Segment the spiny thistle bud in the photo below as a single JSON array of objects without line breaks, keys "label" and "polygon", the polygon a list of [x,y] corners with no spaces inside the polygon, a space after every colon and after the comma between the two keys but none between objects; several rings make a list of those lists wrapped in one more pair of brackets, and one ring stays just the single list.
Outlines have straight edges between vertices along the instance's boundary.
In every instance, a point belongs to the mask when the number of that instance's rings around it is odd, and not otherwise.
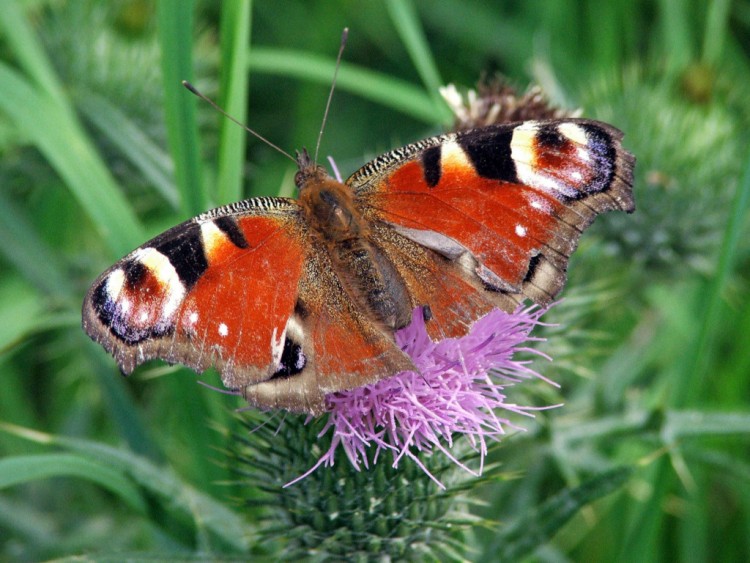
[{"label": "spiny thistle bud", "polygon": [[645,272],[652,280],[655,275],[683,279],[686,269],[708,274],[712,271],[725,226],[725,220],[744,160],[743,145],[734,141],[742,136],[743,122],[725,105],[714,103],[694,103],[677,91],[675,85],[661,77],[648,76],[639,68],[619,76],[602,79],[587,88],[584,104],[597,108],[597,118],[617,120],[618,126],[628,133],[628,141],[639,159],[635,186],[642,186],[638,194],[639,212],[626,220],[616,214],[596,226],[596,231],[604,236],[608,242],[599,249],[629,265],[630,272]]},{"label": "spiny thistle bud", "polygon": [[497,468],[483,466],[489,443],[497,440],[510,428],[519,428],[504,416],[530,415],[534,409],[517,405],[507,399],[508,389],[524,380],[540,378],[517,354],[532,351],[525,346],[544,309],[533,307],[509,313],[494,311],[475,323],[467,336],[434,343],[427,335],[421,311],[416,310],[411,325],[396,334],[398,344],[411,356],[421,373],[405,372],[360,389],[328,395],[328,416],[314,420],[291,415],[274,422],[260,422],[260,414],[248,422],[249,432],[234,439],[233,466],[252,485],[268,493],[268,502],[274,509],[263,534],[270,541],[282,541],[285,557],[340,557],[368,559],[378,555],[393,559],[454,556],[461,550],[456,534],[475,522],[471,515],[456,509],[458,499],[468,502],[460,493],[486,479],[497,477]]}]

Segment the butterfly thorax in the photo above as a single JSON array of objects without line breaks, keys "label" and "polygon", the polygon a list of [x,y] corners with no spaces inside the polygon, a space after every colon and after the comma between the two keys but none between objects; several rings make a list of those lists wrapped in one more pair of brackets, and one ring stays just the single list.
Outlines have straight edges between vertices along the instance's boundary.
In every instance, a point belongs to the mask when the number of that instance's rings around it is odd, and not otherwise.
[{"label": "butterfly thorax", "polygon": [[367,312],[372,319],[391,329],[402,328],[410,322],[412,308],[405,284],[391,263],[376,246],[372,244],[368,222],[357,209],[351,188],[328,175],[323,168],[305,161],[300,167],[295,179],[299,190],[299,201],[313,237],[317,239],[318,246],[326,250],[344,291]]},{"label": "butterfly thorax", "polygon": [[367,223],[355,207],[351,191],[349,187],[326,175],[322,177],[316,175],[310,178],[299,187],[299,202],[303,209],[307,220],[312,229],[327,241],[338,242],[367,235]]}]

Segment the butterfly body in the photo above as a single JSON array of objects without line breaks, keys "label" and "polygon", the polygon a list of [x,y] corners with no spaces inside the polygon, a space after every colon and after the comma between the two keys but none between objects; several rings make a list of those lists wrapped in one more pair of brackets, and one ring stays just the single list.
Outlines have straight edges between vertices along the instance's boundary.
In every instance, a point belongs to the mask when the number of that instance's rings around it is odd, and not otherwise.
[{"label": "butterfly body", "polygon": [[369,224],[357,208],[351,188],[329,176],[323,168],[311,163],[307,154],[304,150],[298,157],[299,172],[296,178],[299,194],[298,201],[314,238],[314,245],[325,250],[347,294],[367,311],[374,320],[393,330],[401,329],[410,322],[412,307],[408,306],[405,287],[397,272],[372,242]]},{"label": "butterfly body", "polygon": [[84,302],[83,325],[88,334],[112,353],[125,374],[152,357],[185,364],[198,371],[216,365],[227,388],[240,390],[253,406],[319,413],[325,408],[324,394],[357,387],[415,367],[395,343],[393,333],[409,324],[413,309],[422,306],[429,335],[435,339],[465,335],[473,322],[494,308],[510,311],[526,299],[546,304],[562,289],[568,259],[581,233],[600,212],[618,209],[632,212],[632,156],[620,146],[621,132],[605,124],[588,120],[570,119],[497,125],[430,138],[390,152],[370,162],[343,183],[332,178],[303,151],[297,156],[299,198],[254,198],[209,211],[160,235],[118,262],[95,281]]}]

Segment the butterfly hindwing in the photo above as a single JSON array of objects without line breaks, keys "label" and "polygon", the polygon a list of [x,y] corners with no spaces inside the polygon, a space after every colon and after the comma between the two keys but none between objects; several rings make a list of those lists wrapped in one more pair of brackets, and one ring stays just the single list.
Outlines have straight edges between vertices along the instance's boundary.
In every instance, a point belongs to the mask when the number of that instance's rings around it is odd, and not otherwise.
[{"label": "butterfly hindwing", "polygon": [[[422,240],[422,244],[405,235],[385,224],[373,224],[373,241],[394,266],[408,288],[412,308],[421,306],[426,308],[429,320],[426,324],[428,334],[435,340],[464,335],[474,320],[497,308],[512,311],[522,299],[514,295],[487,290],[483,281],[475,273],[478,263],[465,249],[453,247],[447,248],[445,240]],[[440,253],[433,250],[429,246],[438,246],[443,243]],[[456,252],[447,257],[452,249]]]},{"label": "butterfly hindwing", "polygon": [[299,348],[306,361],[305,369],[278,375],[267,381],[244,387],[244,394],[250,404],[267,408],[282,408],[319,414],[324,410],[326,394],[362,386],[402,371],[415,369],[409,357],[396,346],[391,332],[372,320],[346,290],[328,255],[316,245],[312,245],[317,251],[311,254],[304,267],[294,314],[287,325],[285,341]]}]

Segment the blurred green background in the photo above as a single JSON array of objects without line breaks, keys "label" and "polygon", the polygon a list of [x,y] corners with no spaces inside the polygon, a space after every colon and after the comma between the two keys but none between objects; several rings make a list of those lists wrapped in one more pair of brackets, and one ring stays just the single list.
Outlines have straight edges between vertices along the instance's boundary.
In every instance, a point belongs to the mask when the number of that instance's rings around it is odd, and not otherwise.
[{"label": "blurred green background", "polygon": [[[559,391],[543,384],[520,391],[519,404],[566,404],[522,422],[530,431],[505,441],[491,453],[503,472],[464,493],[478,524],[456,534],[456,553],[474,560],[529,558],[533,560],[750,561],[750,238],[747,233],[750,185],[750,1],[542,0],[495,2],[468,0],[276,2],[21,0],[4,2],[0,12],[0,560],[32,560],[87,554],[159,553],[163,557],[278,557],[285,541],[262,542],[275,513],[255,498],[263,483],[236,483],[236,463],[224,453],[243,432],[235,410],[241,401],[197,386],[193,373],[154,361],[124,380],[112,360],[80,330],[80,303],[95,275],[148,238],[208,208],[251,195],[292,195],[294,165],[185,92],[179,80],[189,79],[238,118],[286,150],[315,145],[343,26],[351,32],[320,154],[332,154],[345,177],[378,153],[441,131],[451,122],[436,87],[449,82],[472,87],[483,74],[501,73],[522,91],[532,82],[541,85],[554,103],[609,122],[625,131],[625,144],[636,156],[636,214],[600,217],[573,258],[563,302],[547,314],[546,342],[538,346],[556,360],[534,367],[563,386]],[[200,379],[219,386],[218,377],[208,373]]]}]

